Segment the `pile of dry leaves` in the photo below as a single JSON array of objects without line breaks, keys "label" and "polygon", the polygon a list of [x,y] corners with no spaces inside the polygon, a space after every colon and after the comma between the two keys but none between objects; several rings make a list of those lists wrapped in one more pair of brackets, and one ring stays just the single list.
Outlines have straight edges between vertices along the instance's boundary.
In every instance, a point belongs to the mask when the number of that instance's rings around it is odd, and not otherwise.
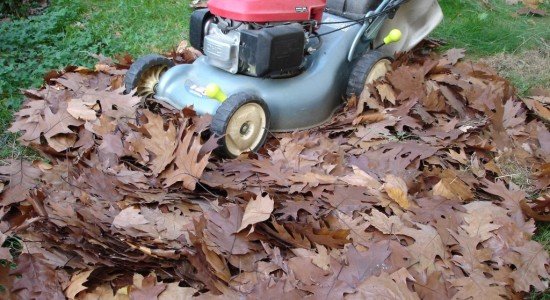
[{"label": "pile of dry leaves", "polygon": [[[16,261],[16,269],[0,269],[0,282],[11,296],[20,298],[133,299],[165,299],[206,296],[294,299],[310,296],[315,299],[363,298],[436,299],[490,299],[519,296],[533,289],[546,290],[549,278],[549,257],[543,246],[532,240],[536,220],[549,220],[550,161],[549,96],[545,90],[523,102],[515,96],[512,86],[485,66],[462,60],[462,50],[451,50],[441,56],[419,51],[400,56],[393,65],[395,70],[369,88],[359,99],[354,99],[325,126],[308,131],[273,135],[261,152],[223,162],[210,154],[217,143],[208,133],[209,117],[197,117],[191,109],[179,111],[123,94],[120,88],[129,61],[99,63],[94,70],[73,67],[49,76],[43,89],[25,91],[26,101],[10,131],[21,132],[20,141],[47,157],[49,161],[13,161],[1,167],[0,242],[16,234],[25,247],[16,259],[3,247],[0,258]],[[192,51],[173,58],[180,63],[192,61]]]}]

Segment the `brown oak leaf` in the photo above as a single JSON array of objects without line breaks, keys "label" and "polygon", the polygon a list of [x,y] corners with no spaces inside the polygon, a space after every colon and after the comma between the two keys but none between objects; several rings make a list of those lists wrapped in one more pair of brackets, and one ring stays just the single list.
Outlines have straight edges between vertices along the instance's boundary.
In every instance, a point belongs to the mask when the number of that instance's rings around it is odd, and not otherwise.
[{"label": "brown oak leaf", "polygon": [[[264,195],[258,195],[255,200],[250,200],[246,206],[241,224],[241,225],[237,231],[238,233],[250,225],[253,225],[265,221],[269,219],[274,209],[274,202],[268,194]],[[251,227],[250,233],[254,231],[254,227]]]},{"label": "brown oak leaf", "polygon": [[[548,280],[550,277],[546,269],[550,266],[550,261],[549,254],[542,245],[534,241],[530,241],[519,247],[513,247],[514,252],[509,254],[506,260],[515,265],[516,269],[512,272],[511,277],[514,281],[514,286],[515,290],[528,292],[530,290],[530,286],[534,286],[537,290],[542,291],[548,288]],[[547,279],[544,283],[541,279]]]},{"label": "brown oak leaf", "polygon": [[507,294],[505,287],[494,280],[487,277],[479,272],[469,274],[471,276],[450,280],[454,287],[458,288],[458,293],[452,298],[457,300],[468,299],[486,299],[493,300],[502,299],[502,296]]},{"label": "brown oak leaf", "polygon": [[181,130],[178,138],[179,144],[175,152],[174,166],[168,168],[161,176],[165,178],[164,185],[165,187],[169,187],[179,182],[183,182],[183,186],[187,189],[192,191],[194,190],[208,163],[212,151],[207,152],[201,158],[201,151],[208,142],[201,144],[200,134],[195,133],[193,125],[185,130]]},{"label": "brown oak leaf", "polygon": [[387,174],[384,180],[385,184],[382,186],[390,198],[395,201],[398,205],[404,209],[409,209],[410,205],[408,197],[408,189],[406,184],[403,179],[400,178],[391,174]]},{"label": "brown oak leaf", "polygon": [[166,284],[163,283],[157,284],[157,280],[156,275],[152,274],[147,277],[145,277],[141,283],[141,287],[136,287],[131,289],[130,294],[130,300],[144,300],[157,299],[160,294],[166,289]]},{"label": "brown oak leaf", "polygon": [[60,282],[53,267],[47,263],[43,255],[39,254],[34,254],[22,253],[16,261],[17,265],[16,268],[10,271],[10,276],[17,276],[13,283],[12,293],[23,299],[65,299]]},{"label": "brown oak leaf", "polygon": [[397,281],[386,273],[384,273],[377,277],[370,277],[359,285],[357,293],[346,296],[345,299],[393,299],[414,300],[418,300],[420,299],[416,293],[410,290],[405,282]]},{"label": "brown oak leaf", "polygon": [[149,153],[149,161],[147,162],[155,176],[164,171],[169,164],[174,160],[174,152],[177,146],[177,134],[175,126],[171,123],[168,123],[165,129],[165,124],[162,117],[146,110],[144,113],[148,122],[141,127],[148,133],[148,136],[141,139],[130,142],[135,145],[139,144],[145,148]]},{"label": "brown oak leaf", "polygon": [[7,206],[13,203],[17,203],[23,201],[28,197],[31,190],[38,184],[38,180],[42,173],[42,171],[29,162],[22,160],[11,160],[7,166],[0,166],[0,180],[7,182],[9,181],[5,191],[0,194],[1,204],[3,206]]}]

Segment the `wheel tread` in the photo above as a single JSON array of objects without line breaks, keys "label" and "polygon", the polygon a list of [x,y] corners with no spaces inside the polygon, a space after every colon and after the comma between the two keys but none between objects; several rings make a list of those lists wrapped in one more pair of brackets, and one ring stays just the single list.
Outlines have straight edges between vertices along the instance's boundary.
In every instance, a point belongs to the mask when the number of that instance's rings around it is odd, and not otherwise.
[{"label": "wheel tread", "polygon": [[[266,114],[266,130],[262,139],[262,140],[254,150],[253,148],[251,152],[255,152],[261,148],[265,142],[270,125],[270,113],[266,103],[260,98],[254,95],[246,93],[238,93],[231,96],[225,101],[222,104],[218,109],[212,120],[211,127],[212,133],[219,137],[224,137],[229,121],[235,112],[243,105],[254,102],[259,104],[264,110]],[[229,151],[224,138],[220,138],[218,142],[219,146],[215,151],[216,155],[225,158],[236,158]]]},{"label": "wheel tread", "polygon": [[364,88],[365,82],[368,75],[373,66],[380,60],[385,58],[389,58],[387,55],[380,51],[376,50],[371,50],[373,51],[366,52],[363,56],[359,58],[352,70],[348,84],[346,92],[346,96],[348,99],[355,95],[356,96],[360,96]]},{"label": "wheel tread", "polygon": [[165,65],[169,68],[175,66],[175,63],[171,60],[163,56],[155,54],[152,54],[141,57],[132,64],[130,68],[127,72],[125,78],[125,91],[127,94],[136,88],[142,74],[150,68],[156,66]]}]

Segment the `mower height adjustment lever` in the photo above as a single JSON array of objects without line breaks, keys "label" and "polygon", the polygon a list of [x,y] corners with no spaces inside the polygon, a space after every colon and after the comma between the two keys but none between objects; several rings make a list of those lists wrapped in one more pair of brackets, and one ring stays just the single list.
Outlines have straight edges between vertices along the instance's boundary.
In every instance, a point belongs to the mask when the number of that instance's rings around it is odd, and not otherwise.
[{"label": "mower height adjustment lever", "polygon": [[383,43],[377,46],[375,49],[378,49],[385,45],[386,45],[400,41],[402,37],[402,32],[398,29],[392,29],[389,34],[383,39]]}]

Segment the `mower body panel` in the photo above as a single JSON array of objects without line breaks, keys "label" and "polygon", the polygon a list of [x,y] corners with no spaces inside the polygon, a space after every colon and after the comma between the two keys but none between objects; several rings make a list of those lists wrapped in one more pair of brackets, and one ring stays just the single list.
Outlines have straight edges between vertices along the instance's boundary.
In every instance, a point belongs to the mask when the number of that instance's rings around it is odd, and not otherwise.
[{"label": "mower body panel", "polygon": [[[400,14],[400,9],[393,19],[382,20],[377,27],[382,31],[374,36],[374,40],[367,38],[356,38],[359,34],[364,35],[362,23],[356,23],[350,26],[349,19],[324,12],[323,24],[318,31],[320,35],[338,30],[337,32],[322,36],[322,46],[308,57],[302,73],[294,77],[278,79],[263,78],[231,73],[210,65],[205,57],[200,57],[192,64],[173,67],[162,75],[154,97],[179,109],[192,106],[197,113],[214,115],[222,103],[206,96],[205,90],[208,85],[216,83],[227,96],[243,92],[250,93],[260,97],[267,103],[271,116],[270,131],[281,132],[312,128],[329,120],[336,109],[342,104],[349,77],[356,60],[348,61],[348,54],[354,41],[358,41],[356,48],[357,58],[370,49],[370,45],[379,45],[379,39],[393,28],[404,29],[404,41],[380,48],[391,57],[395,52],[408,50],[419,42],[441,21],[441,10],[436,0],[411,0],[402,6],[408,7],[408,13]],[[368,30],[366,36],[373,35],[372,30]],[[235,4],[240,1],[230,1]]]},{"label": "mower body panel", "polygon": [[[229,73],[208,64],[206,57],[200,57],[193,64],[176,66],[167,71],[161,78],[155,95],[155,99],[167,102],[177,108],[192,106],[200,114],[209,114],[214,115],[221,103],[204,95],[203,91],[208,85],[213,83],[219,85],[224,93],[229,96],[238,92],[245,92],[252,93],[262,98],[268,105],[271,115],[271,131],[289,131],[314,127],[321,124],[329,119],[342,102],[343,96],[352,66],[346,59],[350,45],[361,26],[358,24],[344,29],[338,34],[330,34],[323,37],[323,43],[321,48],[309,56],[303,71],[300,75],[289,78],[277,79],[269,79]],[[323,26],[319,34],[341,28],[350,24],[328,24]],[[337,22],[347,20],[337,16],[325,14],[325,22]]]},{"label": "mower body panel", "polygon": [[229,19],[242,22],[256,22],[260,23],[277,22],[300,21],[316,20],[321,21],[324,9],[326,5],[326,0],[286,0],[284,1],[278,0],[209,0],[208,7],[212,14]]}]

